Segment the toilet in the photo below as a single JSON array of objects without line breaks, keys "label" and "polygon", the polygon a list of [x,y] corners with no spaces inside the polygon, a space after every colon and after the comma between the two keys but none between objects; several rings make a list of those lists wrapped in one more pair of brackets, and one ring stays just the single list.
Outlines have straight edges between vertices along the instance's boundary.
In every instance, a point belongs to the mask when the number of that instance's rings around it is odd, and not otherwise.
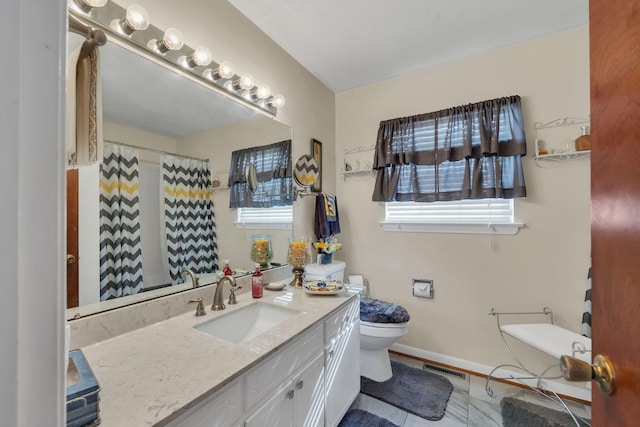
[{"label": "toilet", "polygon": [[[408,326],[410,318],[409,314],[404,307],[388,302],[362,296],[360,306],[360,375],[381,383],[392,377],[391,365],[388,351],[389,347],[408,332]],[[305,280],[336,280],[343,281],[346,263],[335,259],[331,264],[322,265],[318,264],[308,264],[305,269]],[[366,291],[366,288],[354,288],[359,291]],[[353,291],[354,287],[346,286]]]},{"label": "toilet", "polygon": [[410,317],[407,311],[404,307],[388,302],[365,297],[362,296],[360,306],[360,367],[361,375],[378,382],[386,381],[392,377],[392,372],[388,350],[396,341],[407,333]]},{"label": "toilet", "polygon": [[331,264],[309,264],[305,266],[304,280],[327,280],[344,281],[344,275],[346,264],[344,261],[334,259]]}]

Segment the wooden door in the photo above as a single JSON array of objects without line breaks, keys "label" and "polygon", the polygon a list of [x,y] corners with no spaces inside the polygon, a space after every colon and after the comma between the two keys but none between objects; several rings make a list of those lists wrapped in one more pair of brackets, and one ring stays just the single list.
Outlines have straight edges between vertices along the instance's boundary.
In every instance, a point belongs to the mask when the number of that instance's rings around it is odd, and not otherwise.
[{"label": "wooden door", "polygon": [[637,426],[640,419],[640,188],[640,0],[590,0],[590,51],[592,150],[591,157],[591,192],[593,279],[592,303],[593,307],[593,354],[609,356],[616,372],[615,390],[612,396],[604,396],[594,384],[593,397],[593,426]]},{"label": "wooden door", "polygon": [[[78,249],[78,169],[71,169],[66,172],[66,195],[67,205],[66,209],[67,225],[66,224],[67,236],[67,308],[75,307],[79,306],[78,271],[79,258]],[[73,259],[69,259],[70,255]]]}]

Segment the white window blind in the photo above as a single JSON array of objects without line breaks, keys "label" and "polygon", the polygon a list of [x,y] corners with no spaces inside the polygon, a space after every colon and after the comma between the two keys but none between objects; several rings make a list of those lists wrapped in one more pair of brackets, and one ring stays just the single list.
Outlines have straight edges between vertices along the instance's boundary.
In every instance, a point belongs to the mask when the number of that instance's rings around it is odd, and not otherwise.
[{"label": "white window blind", "polygon": [[286,229],[291,229],[293,220],[293,206],[279,206],[268,208],[237,208],[237,221],[235,224],[237,228],[247,228]]},{"label": "white window blind", "polygon": [[385,204],[385,220],[381,223],[385,231],[430,232],[459,233],[486,234],[516,234],[523,225],[514,221],[514,201],[510,199],[474,199],[472,200],[464,200],[426,203],[404,202],[389,202]]}]

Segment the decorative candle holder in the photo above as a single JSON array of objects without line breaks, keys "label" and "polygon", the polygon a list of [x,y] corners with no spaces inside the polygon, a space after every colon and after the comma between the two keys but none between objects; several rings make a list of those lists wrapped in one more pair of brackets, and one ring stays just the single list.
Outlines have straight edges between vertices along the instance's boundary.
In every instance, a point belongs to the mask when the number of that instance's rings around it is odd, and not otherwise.
[{"label": "decorative candle holder", "polygon": [[289,245],[287,263],[292,266],[292,271],[295,277],[290,284],[292,286],[302,287],[303,281],[303,275],[305,271],[305,266],[310,262],[309,247],[309,239],[306,237],[289,237]]},{"label": "decorative candle holder", "polygon": [[262,269],[269,267],[270,263],[273,258],[273,253],[271,239],[272,241],[272,235],[252,235],[251,260],[259,264]]}]

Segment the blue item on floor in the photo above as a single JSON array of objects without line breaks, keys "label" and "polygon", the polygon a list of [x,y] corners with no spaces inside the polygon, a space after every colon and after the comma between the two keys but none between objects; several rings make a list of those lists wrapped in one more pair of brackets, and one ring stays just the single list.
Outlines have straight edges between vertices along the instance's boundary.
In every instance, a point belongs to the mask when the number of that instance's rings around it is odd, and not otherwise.
[{"label": "blue item on floor", "polygon": [[361,377],[361,392],[390,404],[407,412],[432,421],[438,421],[444,417],[447,404],[453,390],[453,386],[449,380],[443,376],[412,367],[392,360],[391,364],[393,375],[389,380],[382,382],[377,382],[365,377]]},{"label": "blue item on floor", "polygon": [[100,388],[98,382],[81,350],[74,350],[69,352],[69,369],[74,373],[76,378],[73,383],[67,386],[66,391],[66,399],[67,427],[75,427],[94,426],[100,424],[99,411],[99,395]]},{"label": "blue item on floor", "polygon": [[350,409],[345,415],[338,425],[338,427],[400,427],[395,424],[387,420],[369,412],[359,409]]},{"label": "blue item on floor", "polygon": [[589,423],[580,418],[574,419],[566,412],[556,410],[514,398],[508,397],[504,397],[500,403],[503,422],[504,427],[534,426],[539,427],[575,427],[577,422],[582,427],[586,427],[590,425]]},{"label": "blue item on floor", "polygon": [[402,323],[410,321],[410,316],[408,312],[404,307],[388,302],[370,298],[362,297],[360,303],[360,320],[363,321],[377,323]]}]

